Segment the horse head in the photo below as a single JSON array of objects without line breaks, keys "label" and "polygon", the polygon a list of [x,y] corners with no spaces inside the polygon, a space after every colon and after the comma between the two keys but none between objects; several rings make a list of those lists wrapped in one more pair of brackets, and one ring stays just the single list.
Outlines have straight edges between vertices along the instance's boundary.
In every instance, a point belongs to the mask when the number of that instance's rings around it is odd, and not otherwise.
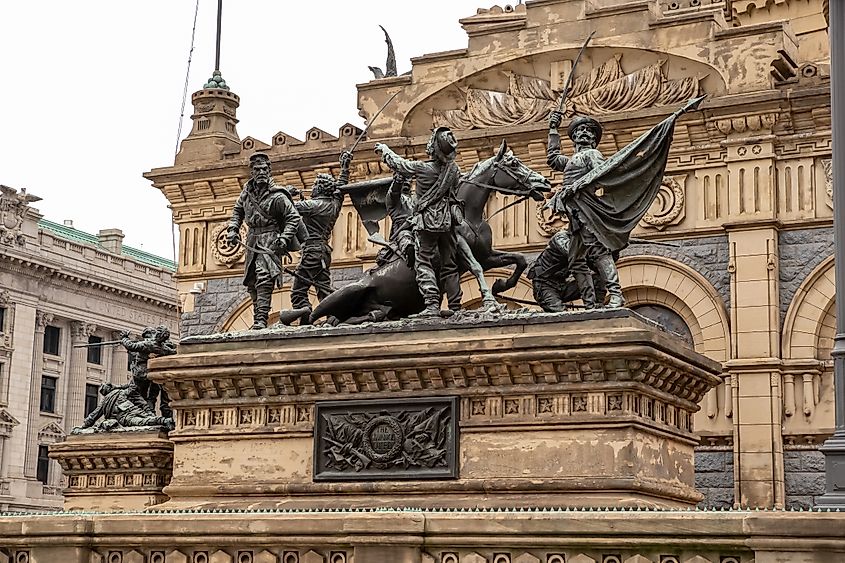
[{"label": "horse head", "polygon": [[503,140],[497,153],[490,164],[490,176],[486,183],[494,189],[507,193],[528,196],[537,201],[544,201],[544,194],[551,191],[550,182],[542,175],[528,167],[516,157],[508,147],[506,141]]}]

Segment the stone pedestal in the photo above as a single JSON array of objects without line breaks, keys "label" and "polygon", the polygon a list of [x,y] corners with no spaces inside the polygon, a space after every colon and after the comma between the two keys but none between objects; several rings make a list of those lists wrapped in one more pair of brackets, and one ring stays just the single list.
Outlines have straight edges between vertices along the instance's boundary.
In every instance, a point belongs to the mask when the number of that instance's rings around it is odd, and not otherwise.
[{"label": "stone pedestal", "polygon": [[120,511],[139,510],[164,502],[168,497],[162,493],[163,487],[169,482],[173,463],[173,446],[164,432],[117,432],[68,436],[66,441],[50,445],[50,457],[59,462],[68,480],[68,485],[64,490],[64,510],[97,511]]},{"label": "stone pedestal", "polygon": [[[422,507],[613,506],[681,507],[695,505],[702,496],[694,490],[692,416],[705,393],[717,384],[721,366],[686,347],[681,341],[628,310],[545,315],[521,314],[455,320],[241,333],[183,339],[179,354],[150,361],[150,378],[165,384],[175,407],[177,429],[170,433],[176,461],[165,507],[289,507],[294,508],[412,506]],[[315,444],[315,413],[322,417],[316,425],[320,435]],[[436,402],[451,399],[454,408]]]}]

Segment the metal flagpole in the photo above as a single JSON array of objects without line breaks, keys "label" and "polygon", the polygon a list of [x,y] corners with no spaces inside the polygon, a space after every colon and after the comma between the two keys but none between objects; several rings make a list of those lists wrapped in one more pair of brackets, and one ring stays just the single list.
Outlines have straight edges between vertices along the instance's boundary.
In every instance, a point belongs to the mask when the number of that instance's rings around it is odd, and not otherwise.
[{"label": "metal flagpole", "polygon": [[217,21],[216,46],[215,71],[220,71],[220,62],[221,40],[222,18],[222,8],[223,0],[218,0]]},{"label": "metal flagpole", "polygon": [[826,493],[817,500],[817,506],[845,510],[845,0],[834,0],[829,3],[829,33],[831,53],[831,92],[834,228],[836,308],[836,332],[832,354],[834,365],[835,433],[819,448],[825,454],[826,478]]}]

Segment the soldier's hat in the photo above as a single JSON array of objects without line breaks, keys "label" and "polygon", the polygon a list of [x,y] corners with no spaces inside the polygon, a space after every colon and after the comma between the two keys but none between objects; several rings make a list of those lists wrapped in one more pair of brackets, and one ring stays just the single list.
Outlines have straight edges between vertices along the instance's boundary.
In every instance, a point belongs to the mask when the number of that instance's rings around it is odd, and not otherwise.
[{"label": "soldier's hat", "polygon": [[600,142],[602,135],[603,129],[600,123],[594,118],[587,116],[576,116],[571,121],[567,129],[567,133],[570,139],[573,139],[574,132],[579,126],[587,124],[592,129],[596,139],[596,145]]},{"label": "soldier's hat", "polygon": [[254,152],[249,158],[250,165],[251,164],[260,159],[262,159],[268,162],[270,161],[270,157],[265,153],[261,152]]},{"label": "soldier's hat", "polygon": [[454,138],[450,127],[441,126],[434,129],[428,144],[427,151],[432,155],[435,149],[441,154],[450,158],[456,152],[457,142]]}]

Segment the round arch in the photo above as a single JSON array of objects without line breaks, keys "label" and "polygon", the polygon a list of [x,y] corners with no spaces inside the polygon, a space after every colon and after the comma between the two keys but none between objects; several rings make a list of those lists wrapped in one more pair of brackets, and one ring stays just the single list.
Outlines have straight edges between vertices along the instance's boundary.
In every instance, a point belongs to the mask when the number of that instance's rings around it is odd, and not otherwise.
[{"label": "round arch", "polygon": [[669,258],[642,255],[623,258],[618,263],[619,276],[627,306],[633,306],[645,304],[661,305],[675,312],[685,321],[692,334],[695,350],[717,361],[723,362],[729,359],[730,328],[727,313],[722,298],[711,284],[700,274],[688,266]]},{"label": "round arch", "polygon": [[829,359],[829,351],[832,346],[832,338],[835,331],[835,309],[834,257],[830,256],[817,266],[800,285],[787,310],[784,320],[781,337],[783,359]]},{"label": "round arch", "polygon": [[[247,296],[230,307],[228,311],[222,315],[220,320],[214,328],[214,332],[226,332],[246,330],[252,326],[253,322],[252,300]],[[272,325],[278,321],[279,311],[283,309],[288,309],[292,307],[290,296],[291,286],[289,283],[274,291],[271,302],[271,312],[267,325]],[[316,302],[316,292],[312,289],[308,292],[312,302]]]}]

